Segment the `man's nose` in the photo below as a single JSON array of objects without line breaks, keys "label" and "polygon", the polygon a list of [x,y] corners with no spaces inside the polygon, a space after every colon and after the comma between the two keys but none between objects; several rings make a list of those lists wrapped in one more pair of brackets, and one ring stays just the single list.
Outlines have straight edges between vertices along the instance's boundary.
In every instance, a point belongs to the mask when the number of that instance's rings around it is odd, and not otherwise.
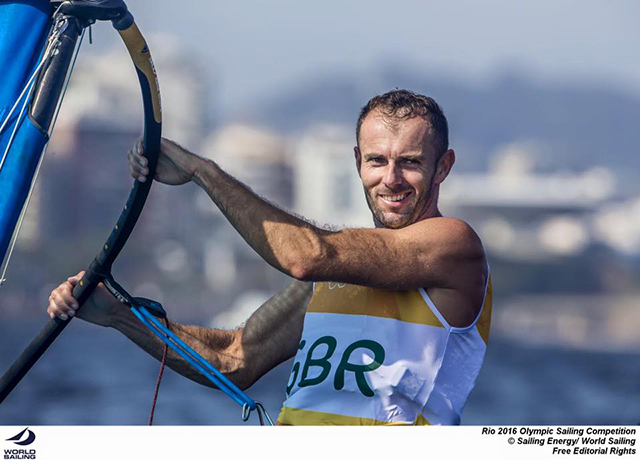
[{"label": "man's nose", "polygon": [[385,171],[385,175],[383,181],[385,185],[391,188],[398,185],[403,181],[401,168],[394,162],[389,162]]}]

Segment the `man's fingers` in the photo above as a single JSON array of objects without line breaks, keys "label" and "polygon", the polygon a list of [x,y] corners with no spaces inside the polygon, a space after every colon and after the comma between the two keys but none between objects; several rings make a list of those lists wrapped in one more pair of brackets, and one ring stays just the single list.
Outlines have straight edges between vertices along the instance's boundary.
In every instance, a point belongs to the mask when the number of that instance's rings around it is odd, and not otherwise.
[{"label": "man's fingers", "polygon": [[138,157],[139,158],[145,161],[145,165],[146,164],[146,160],[144,157],[144,151],[143,142],[142,138],[139,138],[136,142],[134,148],[135,146],[136,153]]},{"label": "man's fingers", "polygon": [[80,280],[84,275],[86,271],[82,270],[75,275],[68,278],[67,281],[67,282],[71,283],[72,287],[76,287],[75,286]]},{"label": "man's fingers", "polygon": [[142,166],[146,166],[147,164],[147,160],[144,156],[144,152],[142,143],[142,139],[140,139],[133,145],[135,146],[131,149],[132,157],[133,159]]},{"label": "man's fingers", "polygon": [[53,291],[51,295],[51,301],[61,308],[65,313],[70,312],[74,313],[79,307],[77,300],[73,297],[72,292],[69,285],[65,286],[64,283],[61,287]]},{"label": "man's fingers", "polygon": [[142,182],[146,182],[146,176],[148,175],[149,171],[147,167],[147,162],[146,158],[142,157],[140,152],[138,148],[138,143],[133,148],[129,150],[128,155],[128,164],[130,173],[133,178]]},{"label": "man's fingers", "polygon": [[130,159],[128,164],[129,168],[130,174],[133,178],[142,182],[146,181],[146,175],[148,174],[148,170],[134,160]]},{"label": "man's fingers", "polygon": [[55,319],[56,317],[66,321],[69,317],[69,315],[65,313],[64,312],[59,306],[52,302],[50,302],[47,312],[51,318],[51,319]]},{"label": "man's fingers", "polygon": [[47,312],[52,319],[57,317],[65,321],[76,315],[76,311],[79,307],[78,301],[74,298],[72,293],[74,288],[80,280],[85,274],[85,270],[81,270],[75,275],[70,277],[58,287],[52,291],[49,297],[49,304],[47,310]]},{"label": "man's fingers", "polygon": [[128,154],[131,162],[141,164],[139,165],[146,166],[147,164],[147,160],[144,156],[143,148],[140,140],[129,150]]},{"label": "man's fingers", "polygon": [[[64,302],[64,303],[70,307],[74,310],[76,310],[79,308],[79,304],[77,300],[73,297],[72,293],[72,289],[65,289],[59,292],[60,296],[60,297]],[[71,288],[71,286],[68,287]]]},{"label": "man's fingers", "polygon": [[47,310],[51,318],[57,317],[63,320],[67,320],[70,316],[71,317],[75,316],[75,310],[68,305],[61,301],[59,293],[54,292],[50,298],[49,306]]}]

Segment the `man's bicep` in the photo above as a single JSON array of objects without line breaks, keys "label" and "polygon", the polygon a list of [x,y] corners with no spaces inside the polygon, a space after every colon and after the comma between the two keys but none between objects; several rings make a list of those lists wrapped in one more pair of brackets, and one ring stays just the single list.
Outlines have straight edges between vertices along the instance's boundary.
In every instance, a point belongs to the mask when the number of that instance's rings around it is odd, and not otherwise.
[{"label": "man's bicep", "polygon": [[411,289],[421,287],[455,287],[455,276],[484,262],[484,253],[481,242],[473,230],[465,223],[456,219],[442,218],[435,218],[422,221],[402,229],[350,229],[336,234],[327,238],[329,248],[326,252],[326,261],[318,271],[318,280],[340,281],[388,289]]},{"label": "man's bicep", "polygon": [[294,280],[262,305],[248,320],[242,332],[242,344],[248,364],[255,369],[256,379],[276,366],[295,355],[300,340],[306,309],[312,293],[312,283]]}]

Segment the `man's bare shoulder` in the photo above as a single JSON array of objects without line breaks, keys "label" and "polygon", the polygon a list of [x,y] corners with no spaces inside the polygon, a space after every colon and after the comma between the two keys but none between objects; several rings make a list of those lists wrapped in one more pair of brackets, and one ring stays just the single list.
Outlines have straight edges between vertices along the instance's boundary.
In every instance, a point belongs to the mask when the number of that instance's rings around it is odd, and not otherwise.
[{"label": "man's bare shoulder", "polygon": [[473,228],[466,221],[453,217],[434,217],[421,220],[405,228],[407,236],[412,236],[418,241],[425,241],[433,245],[434,241],[448,246],[452,249],[456,249],[455,253],[465,254],[469,257],[484,257],[484,249],[480,238]]},{"label": "man's bare shoulder", "polygon": [[461,219],[447,216],[439,216],[437,217],[431,217],[420,220],[406,227],[407,228],[415,227],[413,228],[447,229],[453,231],[462,232],[473,231],[472,227],[468,223]]},{"label": "man's bare shoulder", "polygon": [[440,284],[436,286],[426,286],[427,292],[440,312],[451,326],[458,327],[466,327],[472,323],[477,316],[482,306],[488,273],[488,267],[484,250],[480,238],[471,226],[466,222],[460,219],[448,217],[437,217],[416,223],[416,232],[423,233],[430,233],[437,232],[436,241],[442,244],[442,258],[438,267],[440,275]]}]

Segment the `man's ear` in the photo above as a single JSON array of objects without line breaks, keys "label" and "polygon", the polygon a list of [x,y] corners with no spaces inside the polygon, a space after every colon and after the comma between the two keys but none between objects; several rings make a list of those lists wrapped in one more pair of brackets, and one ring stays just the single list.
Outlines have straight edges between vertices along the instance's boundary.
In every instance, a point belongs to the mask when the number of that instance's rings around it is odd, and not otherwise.
[{"label": "man's ear", "polygon": [[356,145],[354,148],[354,154],[356,163],[356,167],[359,175],[360,177],[361,163],[361,153],[358,147]]},{"label": "man's ear", "polygon": [[438,184],[442,183],[446,179],[450,172],[454,164],[456,159],[454,150],[450,149],[444,153],[438,162],[435,178],[435,183]]}]

